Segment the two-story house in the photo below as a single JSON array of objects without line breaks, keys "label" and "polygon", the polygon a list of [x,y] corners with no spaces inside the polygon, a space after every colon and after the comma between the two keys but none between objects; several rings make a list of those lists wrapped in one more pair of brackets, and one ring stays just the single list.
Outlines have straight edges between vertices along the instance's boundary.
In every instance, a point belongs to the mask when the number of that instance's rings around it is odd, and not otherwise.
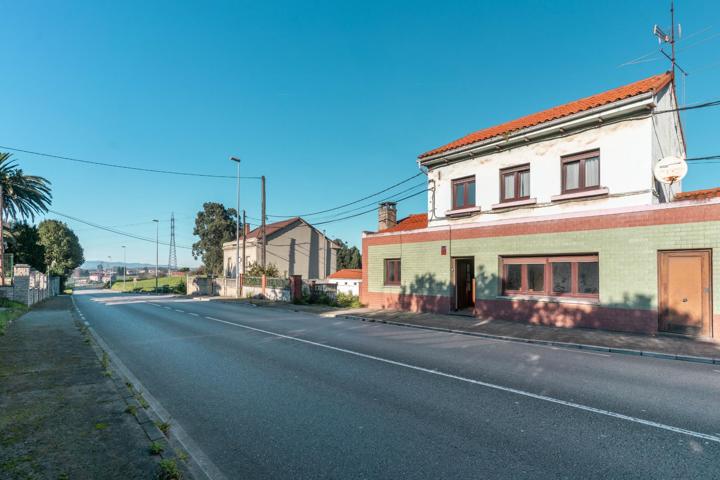
[{"label": "two-story house", "polygon": [[418,164],[427,174],[428,192],[427,212],[397,221],[394,203],[380,205],[378,233],[364,233],[362,301],[372,307],[444,312],[456,311],[477,316],[567,327],[575,326],[650,333],[661,331],[720,337],[720,288],[713,288],[720,280],[720,189],[681,193],[681,183],[659,183],[652,173],[657,162],[670,156],[685,158],[685,142],[675,99],[672,74],[665,73],[473,133],[419,156]]}]

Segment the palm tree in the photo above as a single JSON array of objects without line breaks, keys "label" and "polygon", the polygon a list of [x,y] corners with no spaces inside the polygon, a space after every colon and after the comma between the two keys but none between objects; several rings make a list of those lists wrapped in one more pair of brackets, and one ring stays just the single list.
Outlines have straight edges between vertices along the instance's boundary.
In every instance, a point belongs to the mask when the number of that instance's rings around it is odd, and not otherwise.
[{"label": "palm tree", "polygon": [[8,217],[15,221],[27,219],[34,220],[36,214],[45,213],[50,205],[52,197],[49,181],[42,177],[24,174],[15,161],[11,160],[12,154],[0,152],[0,185],[2,192],[3,213],[7,213]]},{"label": "palm tree", "polygon": [[[24,174],[15,161],[11,160],[12,154],[0,152],[0,226],[3,232],[5,223],[4,218],[5,214],[14,221],[29,219],[34,220],[36,214],[46,213],[52,198],[49,181],[42,177]],[[4,285],[5,281],[4,248],[4,241],[0,241],[0,284]]]}]

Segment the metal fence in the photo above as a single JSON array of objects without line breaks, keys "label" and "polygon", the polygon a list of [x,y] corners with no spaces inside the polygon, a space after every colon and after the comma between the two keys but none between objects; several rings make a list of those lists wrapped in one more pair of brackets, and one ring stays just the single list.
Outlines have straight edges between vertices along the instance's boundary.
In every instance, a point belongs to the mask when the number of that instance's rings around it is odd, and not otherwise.
[{"label": "metal fence", "polygon": [[262,277],[244,276],[243,277],[243,283],[242,281],[243,286],[256,287],[261,287],[262,285]]},{"label": "metal fence", "polygon": [[271,288],[290,289],[290,280],[286,278],[277,278],[267,277],[266,280],[266,287]]}]

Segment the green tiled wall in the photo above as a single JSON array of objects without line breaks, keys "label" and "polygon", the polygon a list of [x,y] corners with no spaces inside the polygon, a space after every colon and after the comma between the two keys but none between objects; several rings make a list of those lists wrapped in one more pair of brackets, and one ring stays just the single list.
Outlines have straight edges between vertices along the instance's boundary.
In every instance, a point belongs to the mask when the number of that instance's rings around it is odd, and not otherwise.
[{"label": "green tiled wall", "polygon": [[[368,246],[368,288],[369,292],[410,293],[426,295],[449,295],[451,257],[474,256],[478,298],[495,298],[498,293],[498,260],[500,255],[516,255],[594,253],[599,254],[600,282],[600,303],[605,306],[625,308],[657,308],[657,250],[686,249],[713,249],[713,301],[715,313],[720,313],[720,221],[611,229],[459,240]],[[401,286],[391,287],[383,285],[384,258],[401,258]],[[441,256],[442,245],[447,246],[447,255]]]}]

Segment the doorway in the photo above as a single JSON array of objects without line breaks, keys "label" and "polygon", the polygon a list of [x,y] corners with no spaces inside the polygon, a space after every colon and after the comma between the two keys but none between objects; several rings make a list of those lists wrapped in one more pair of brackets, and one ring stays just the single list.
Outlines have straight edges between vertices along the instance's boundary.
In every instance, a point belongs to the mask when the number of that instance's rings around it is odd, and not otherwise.
[{"label": "doorway", "polygon": [[454,258],[455,276],[455,310],[463,310],[474,307],[475,292],[474,257]]},{"label": "doorway", "polygon": [[659,331],[695,336],[713,336],[712,325],[711,280],[711,252],[707,250],[659,251]]}]

